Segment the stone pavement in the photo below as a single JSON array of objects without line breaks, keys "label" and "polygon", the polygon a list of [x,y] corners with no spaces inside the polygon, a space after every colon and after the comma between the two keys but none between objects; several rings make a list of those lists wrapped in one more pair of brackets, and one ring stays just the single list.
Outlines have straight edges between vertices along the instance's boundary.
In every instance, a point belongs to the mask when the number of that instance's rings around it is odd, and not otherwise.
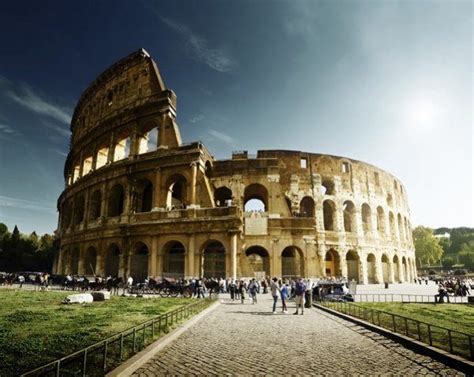
[{"label": "stone pavement", "polygon": [[183,375],[361,375],[463,375],[428,357],[417,354],[384,337],[352,323],[315,309],[305,309],[305,315],[291,315],[294,311],[294,303],[290,301],[289,310],[290,314],[271,314],[272,299],[268,294],[258,296],[259,303],[253,306],[249,300],[244,304],[233,302],[226,295],[222,295],[222,304],[135,372],[133,376]]}]

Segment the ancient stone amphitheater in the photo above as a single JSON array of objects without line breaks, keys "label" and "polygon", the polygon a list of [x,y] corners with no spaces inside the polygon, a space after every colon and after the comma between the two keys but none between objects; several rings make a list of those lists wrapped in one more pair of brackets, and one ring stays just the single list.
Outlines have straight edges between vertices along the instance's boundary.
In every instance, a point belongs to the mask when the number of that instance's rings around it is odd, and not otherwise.
[{"label": "ancient stone amphitheater", "polygon": [[176,95],[166,88],[155,63],[145,50],[139,50],[109,67],[85,91],[77,104],[71,124],[72,140],[64,171],[66,186],[58,201],[61,248],[54,266],[55,273],[92,274],[132,277],[139,282],[148,276],[165,277],[222,277],[301,276],[308,277],[341,276],[363,283],[399,282],[412,281],[416,274],[415,261],[406,191],[398,179],[375,166],[348,158],[300,151],[264,150],[253,156],[244,151],[233,153],[230,160],[216,160],[201,142],[183,144],[176,119]]}]

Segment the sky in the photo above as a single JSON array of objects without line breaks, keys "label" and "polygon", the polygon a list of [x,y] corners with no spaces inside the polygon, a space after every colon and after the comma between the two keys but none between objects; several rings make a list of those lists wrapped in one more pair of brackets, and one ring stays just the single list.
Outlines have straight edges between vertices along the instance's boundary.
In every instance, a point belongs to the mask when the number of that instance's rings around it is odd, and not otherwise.
[{"label": "sky", "polygon": [[474,226],[473,121],[473,36],[472,1],[316,1],[258,1],[110,1],[16,1],[2,2],[0,17],[0,220],[11,229],[17,224],[21,232],[52,233],[57,227],[56,200],[64,188],[63,168],[69,145],[69,123],[77,100],[90,83],[105,69],[119,59],[142,47],[148,51],[157,63],[165,84],[178,95],[178,118],[184,143],[201,140],[217,158],[230,158],[232,150],[287,149],[339,155],[371,163],[393,174],[403,182],[407,191],[413,224],[434,227]]}]

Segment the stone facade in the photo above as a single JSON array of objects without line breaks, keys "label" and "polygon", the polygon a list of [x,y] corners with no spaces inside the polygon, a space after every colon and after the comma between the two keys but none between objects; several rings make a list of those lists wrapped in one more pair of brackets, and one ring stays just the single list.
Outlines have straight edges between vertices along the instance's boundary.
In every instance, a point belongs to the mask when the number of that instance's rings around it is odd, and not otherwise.
[{"label": "stone facade", "polygon": [[[65,163],[66,187],[58,201],[61,248],[54,266],[55,273],[91,274],[130,276],[142,281],[146,276],[199,277],[303,276],[307,277],[346,276],[361,283],[412,281],[416,275],[415,260],[406,190],[398,179],[377,167],[353,159],[300,151],[264,150],[251,157],[246,151],[234,152],[230,160],[216,160],[202,143],[182,144],[176,117],[176,95],[165,87],[157,67],[146,51],[139,50],[116,63],[100,75],[81,96],[71,123],[72,136],[70,152]],[[248,210],[249,202],[262,206],[260,210]]]}]

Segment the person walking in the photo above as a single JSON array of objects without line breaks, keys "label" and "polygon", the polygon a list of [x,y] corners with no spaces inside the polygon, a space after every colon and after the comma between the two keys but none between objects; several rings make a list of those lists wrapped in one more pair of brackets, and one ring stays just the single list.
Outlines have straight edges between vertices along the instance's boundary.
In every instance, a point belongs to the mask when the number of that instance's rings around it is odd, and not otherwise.
[{"label": "person walking", "polygon": [[246,292],[246,288],[245,283],[243,280],[240,280],[239,287],[239,291],[241,299],[241,303],[244,304]]},{"label": "person walking", "polygon": [[249,294],[252,299],[252,304],[256,304],[257,302],[257,293],[259,288],[255,278],[253,278],[249,286]]},{"label": "person walking", "polygon": [[234,301],[235,297],[236,289],[237,291],[237,286],[234,280],[232,279],[229,285],[229,289],[230,295],[231,300]]},{"label": "person walking", "polygon": [[280,295],[282,303],[282,312],[286,314],[288,313],[286,302],[288,298],[288,285],[285,283],[283,283],[280,291]]},{"label": "person walking", "polygon": [[275,276],[272,280],[270,287],[271,292],[273,299],[273,309],[272,313],[275,314],[276,314],[276,306],[278,298],[278,294],[280,290],[280,288],[278,284],[278,280]]},{"label": "person walking", "polygon": [[296,310],[294,314],[295,316],[296,314],[297,316],[299,307],[301,306],[301,315],[305,314],[304,313],[304,297],[306,289],[306,285],[303,280],[302,278],[299,278],[295,285],[295,296]]}]

